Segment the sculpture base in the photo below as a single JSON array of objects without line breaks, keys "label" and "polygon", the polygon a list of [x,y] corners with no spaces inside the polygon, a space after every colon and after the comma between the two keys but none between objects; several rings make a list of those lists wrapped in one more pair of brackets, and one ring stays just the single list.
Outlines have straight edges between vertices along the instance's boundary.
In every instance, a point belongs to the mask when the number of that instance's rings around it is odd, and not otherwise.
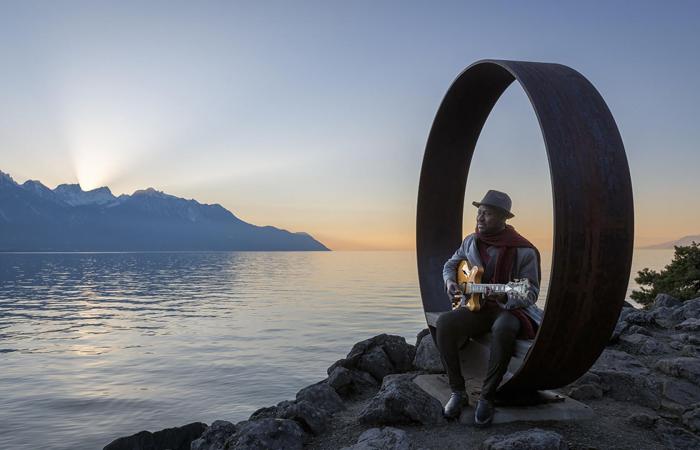
[{"label": "sculpture base", "polygon": [[[552,391],[539,391],[516,397],[502,398],[497,401],[493,424],[498,424],[522,421],[534,422],[541,421],[562,421],[591,419],[595,414],[589,406],[565,396]],[[413,381],[425,391],[440,401],[443,406],[449,398],[451,391],[445,374],[418,375]],[[473,379],[467,379],[467,389],[470,399],[470,406],[464,409],[459,419],[460,423],[473,424],[474,408],[479,397],[481,386]]]}]

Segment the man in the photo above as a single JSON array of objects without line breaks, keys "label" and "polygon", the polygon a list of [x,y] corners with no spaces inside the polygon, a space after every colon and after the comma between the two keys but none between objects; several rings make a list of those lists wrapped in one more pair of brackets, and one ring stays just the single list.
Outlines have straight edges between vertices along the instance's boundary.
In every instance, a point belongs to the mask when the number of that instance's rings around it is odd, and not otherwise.
[{"label": "man", "polygon": [[471,202],[478,208],[475,233],[468,235],[454,254],[443,266],[443,276],[447,293],[452,296],[460,291],[456,279],[456,271],[461,260],[468,260],[470,264],[484,268],[482,282],[504,284],[511,280],[527,278],[530,282],[530,287],[525,298],[509,293],[489,294],[484,297],[481,308],[477,313],[462,307],[442,314],[436,322],[436,342],[445,363],[452,393],[442,412],[449,418],[458,417],[463,407],[469,404],[459,360],[459,345],[470,338],[491,331],[493,336],[487,373],[483,383],[481,394],[475,409],[475,425],[481,427],[490,425],[494,414],[494,396],[507,368],[514,349],[516,337],[532,339],[542,320],[542,311],[534,305],[539,293],[540,273],[540,258],[538,250],[511,226],[506,224],[506,220],[515,216],[511,212],[512,201],[507,194],[490,189],[481,202]]}]

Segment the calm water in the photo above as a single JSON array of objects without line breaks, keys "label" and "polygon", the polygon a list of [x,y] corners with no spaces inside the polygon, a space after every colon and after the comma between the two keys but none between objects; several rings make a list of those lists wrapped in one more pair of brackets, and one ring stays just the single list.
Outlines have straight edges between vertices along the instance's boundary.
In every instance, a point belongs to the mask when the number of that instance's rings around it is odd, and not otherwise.
[{"label": "calm water", "polygon": [[[211,423],[214,419],[245,420],[255,409],[292,398],[298,389],[325,377],[326,368],[347,353],[353,343],[383,332],[401,335],[412,343],[416,332],[425,326],[418,291],[415,255],[411,252],[236,252],[222,253],[31,254],[0,254],[0,441],[5,449],[98,449],[117,437],[147,429],[152,431],[196,421]],[[673,250],[644,250],[635,252],[634,273],[643,267],[660,268],[671,261]],[[550,254],[543,254],[543,287],[547,284]]]}]

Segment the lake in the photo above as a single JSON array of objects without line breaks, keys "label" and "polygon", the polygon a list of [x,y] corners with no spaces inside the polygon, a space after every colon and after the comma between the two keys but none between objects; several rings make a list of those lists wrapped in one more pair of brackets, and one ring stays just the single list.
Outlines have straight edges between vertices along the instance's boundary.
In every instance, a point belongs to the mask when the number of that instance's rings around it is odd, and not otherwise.
[{"label": "lake", "polygon": [[[99,449],[115,438],[145,430],[155,431],[196,421],[210,423],[218,418],[235,422],[246,418],[255,410],[293,397],[300,388],[325,378],[327,367],[347,354],[353,343],[384,332],[404,336],[411,344],[425,324],[419,294],[415,254],[411,252],[227,252],[219,253],[116,253],[0,254],[0,441],[5,449]],[[644,267],[660,269],[671,261],[673,250],[636,250],[632,274]],[[543,286],[540,303],[545,299],[551,253],[543,252]],[[636,286],[632,280],[627,294]]]}]

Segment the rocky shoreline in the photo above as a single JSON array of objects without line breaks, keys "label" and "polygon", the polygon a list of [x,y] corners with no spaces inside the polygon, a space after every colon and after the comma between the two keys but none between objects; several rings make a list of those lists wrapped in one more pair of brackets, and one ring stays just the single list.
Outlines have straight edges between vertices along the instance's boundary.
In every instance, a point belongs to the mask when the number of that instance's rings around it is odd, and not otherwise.
[{"label": "rocky shoreline", "polygon": [[249,419],[236,423],[218,419],[209,426],[199,422],[151,433],[146,431],[114,440],[104,450],[148,450],[319,449],[445,449],[456,448],[507,449],[700,449],[700,298],[683,302],[662,293],[647,311],[624,306],[608,346],[591,369],[579,379],[559,391],[590,406],[596,413],[592,420],[577,422],[515,423],[477,429],[443,419],[441,403],[412,381],[417,375],[443,372],[439,356],[427,328],[418,333],[415,345],[398,336],[382,334],[355,344],[346,357],[335,362],[327,370],[328,378],[299,390],[295,398],[255,411]]}]

